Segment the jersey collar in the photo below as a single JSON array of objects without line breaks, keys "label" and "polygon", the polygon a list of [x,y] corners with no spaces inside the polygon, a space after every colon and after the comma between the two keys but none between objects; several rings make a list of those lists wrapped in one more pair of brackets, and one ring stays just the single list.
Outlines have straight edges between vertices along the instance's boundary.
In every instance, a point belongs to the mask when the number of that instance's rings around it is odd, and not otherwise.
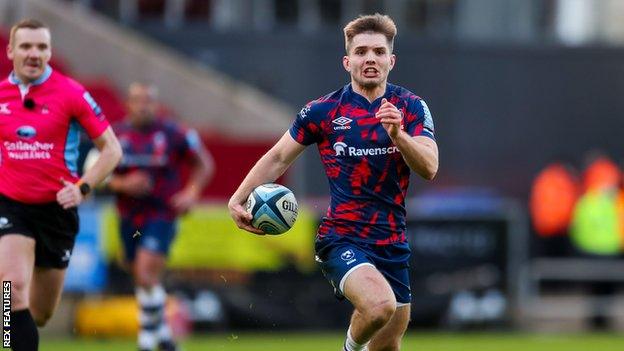
[{"label": "jersey collar", "polygon": [[[53,71],[51,67],[52,66],[47,65],[42,75],[36,80],[29,84],[32,86],[43,84],[45,82],[49,79]],[[9,81],[10,83],[15,85],[19,85],[23,84],[19,79],[15,73],[16,72],[12,71],[9,76]]]},{"label": "jersey collar", "polygon": [[392,84],[386,82],[386,89],[383,95],[370,103],[367,98],[355,92],[352,87],[352,84],[350,83],[347,84],[347,89],[348,97],[354,100],[360,104],[368,109],[373,106],[380,104],[382,99],[385,98],[389,99],[391,95],[390,93]]}]

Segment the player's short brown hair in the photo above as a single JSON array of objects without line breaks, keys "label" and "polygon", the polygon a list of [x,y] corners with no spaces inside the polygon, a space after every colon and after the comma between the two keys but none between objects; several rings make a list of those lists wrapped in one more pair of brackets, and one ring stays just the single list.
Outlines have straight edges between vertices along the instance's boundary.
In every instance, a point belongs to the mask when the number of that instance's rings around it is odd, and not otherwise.
[{"label": "player's short brown hair", "polygon": [[394,21],[389,16],[376,13],[373,15],[361,15],[347,24],[343,29],[345,38],[345,47],[347,54],[348,54],[353,37],[359,34],[369,32],[383,34],[387,39],[391,53],[393,48],[394,38],[398,32]]},{"label": "player's short brown hair", "polygon": [[12,47],[14,43],[15,34],[18,30],[23,28],[32,29],[39,29],[43,28],[49,30],[49,27],[42,22],[38,20],[34,19],[23,19],[12,26],[11,31],[10,29],[9,45]]}]

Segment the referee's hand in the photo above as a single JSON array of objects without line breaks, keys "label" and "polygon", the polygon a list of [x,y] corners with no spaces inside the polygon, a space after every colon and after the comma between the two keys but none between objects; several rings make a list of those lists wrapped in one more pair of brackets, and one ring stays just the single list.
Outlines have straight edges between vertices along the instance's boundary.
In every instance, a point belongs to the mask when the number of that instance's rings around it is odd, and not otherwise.
[{"label": "referee's hand", "polygon": [[67,181],[62,178],[60,180],[63,187],[62,189],[58,191],[56,195],[57,201],[64,209],[68,209],[73,207],[77,207],[83,200],[83,196],[80,191],[79,187],[75,184]]}]

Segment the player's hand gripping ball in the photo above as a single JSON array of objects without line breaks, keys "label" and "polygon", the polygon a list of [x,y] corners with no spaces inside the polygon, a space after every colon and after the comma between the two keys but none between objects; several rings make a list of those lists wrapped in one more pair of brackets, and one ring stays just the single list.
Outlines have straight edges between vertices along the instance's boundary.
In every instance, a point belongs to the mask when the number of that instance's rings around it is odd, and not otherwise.
[{"label": "player's hand gripping ball", "polygon": [[264,184],[257,187],[252,191],[247,200],[246,209],[253,217],[251,222],[252,226],[261,230],[266,234],[276,235],[281,234],[289,230],[295,223],[298,213],[298,205],[295,197],[291,190],[281,185],[280,184]]}]

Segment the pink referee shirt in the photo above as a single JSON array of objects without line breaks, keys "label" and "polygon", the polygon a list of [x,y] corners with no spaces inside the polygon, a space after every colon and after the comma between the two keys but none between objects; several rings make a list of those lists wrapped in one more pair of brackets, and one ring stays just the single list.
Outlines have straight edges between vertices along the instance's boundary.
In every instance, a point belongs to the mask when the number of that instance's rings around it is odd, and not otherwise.
[{"label": "pink referee shirt", "polygon": [[91,139],[99,137],[110,126],[100,108],[87,91],[77,82],[59,73],[55,72],[48,66],[42,76],[36,81],[27,85],[22,84],[13,73],[0,83],[0,194],[23,203],[36,204],[56,201],[56,194],[62,187],[61,178],[75,183],[78,179],[77,165],[80,130],[84,129]]}]

